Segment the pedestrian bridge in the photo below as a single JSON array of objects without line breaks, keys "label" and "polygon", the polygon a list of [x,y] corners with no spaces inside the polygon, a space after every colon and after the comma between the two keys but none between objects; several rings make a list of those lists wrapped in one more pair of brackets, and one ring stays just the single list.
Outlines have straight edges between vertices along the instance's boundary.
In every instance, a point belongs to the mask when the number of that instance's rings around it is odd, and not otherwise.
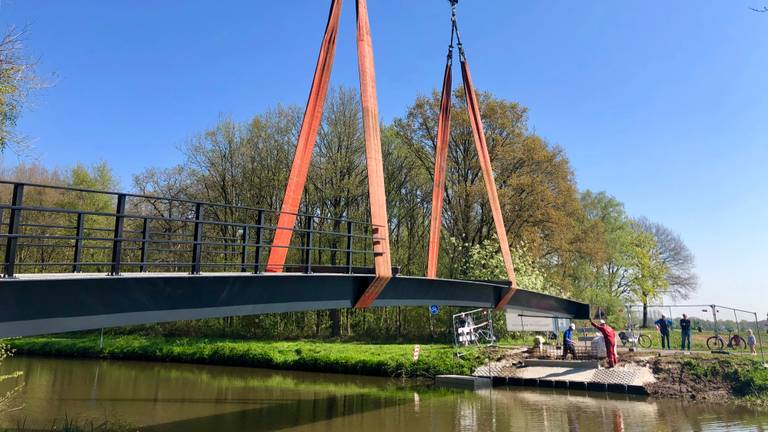
[{"label": "pedestrian bridge", "polygon": [[[159,197],[0,181],[0,234],[4,263],[0,289],[0,337],[23,336],[180,320],[353,307],[374,281],[373,258],[374,231],[370,224],[316,215],[297,215],[299,222],[293,229],[298,234],[287,249],[288,262],[277,272],[271,272],[264,260],[275,232],[278,213],[266,210]],[[434,305],[493,308],[509,290],[509,282],[451,280],[398,275],[393,267],[394,276],[372,303],[372,307]],[[587,318],[590,310],[586,304],[519,289],[507,304],[510,308],[561,317]]]}]

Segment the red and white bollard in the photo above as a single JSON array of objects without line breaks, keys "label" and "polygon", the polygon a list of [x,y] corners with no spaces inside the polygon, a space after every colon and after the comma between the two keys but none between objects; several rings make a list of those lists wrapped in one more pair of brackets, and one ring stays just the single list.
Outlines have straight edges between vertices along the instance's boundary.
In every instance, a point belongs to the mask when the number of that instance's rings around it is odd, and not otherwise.
[{"label": "red and white bollard", "polygon": [[413,360],[414,362],[418,361],[420,353],[420,347],[419,345],[415,345],[413,353]]}]

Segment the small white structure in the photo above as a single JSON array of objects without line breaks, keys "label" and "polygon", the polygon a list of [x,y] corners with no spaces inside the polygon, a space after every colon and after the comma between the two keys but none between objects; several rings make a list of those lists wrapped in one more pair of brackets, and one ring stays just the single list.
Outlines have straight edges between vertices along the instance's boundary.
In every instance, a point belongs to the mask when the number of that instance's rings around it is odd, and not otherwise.
[{"label": "small white structure", "polygon": [[456,346],[483,345],[491,345],[497,342],[493,334],[492,312],[486,309],[477,309],[453,315],[453,320],[454,340]]},{"label": "small white structure", "polygon": [[549,317],[516,309],[506,309],[506,326],[508,331],[517,331],[552,332],[559,334],[566,330],[572,321],[567,318]]},{"label": "small white structure", "polygon": [[602,359],[607,357],[607,352],[604,338],[601,333],[599,334],[591,340],[591,353],[594,358]]}]

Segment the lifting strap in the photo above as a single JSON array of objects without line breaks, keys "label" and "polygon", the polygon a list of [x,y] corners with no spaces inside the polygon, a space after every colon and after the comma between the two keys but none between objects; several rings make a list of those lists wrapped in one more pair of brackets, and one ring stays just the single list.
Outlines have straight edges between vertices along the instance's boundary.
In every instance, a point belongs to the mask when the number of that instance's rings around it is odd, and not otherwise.
[{"label": "lifting strap", "polygon": [[[365,137],[368,180],[374,255],[375,277],[360,298],[356,300],[355,307],[365,308],[371,306],[392,276],[388,220],[375,77],[372,41],[366,0],[357,0],[357,37],[360,91]],[[342,0],[331,0],[331,8],[299,137],[296,151],[266,269],[269,272],[282,272],[296,221],[298,209],[306,182],[313,149],[322,116],[335,50]]]},{"label": "lifting strap", "polygon": [[296,149],[276,228],[265,271],[278,273],[283,271],[293,232],[301,199],[306,182],[311,159],[321,120],[334,58],[342,4],[342,0],[332,0],[327,24],[319,55],[309,96],[297,142]]},{"label": "lifting strap", "polygon": [[480,163],[499,242],[505,268],[511,284],[495,307],[500,310],[504,308],[517,290],[516,278],[500,204],[488,150],[478,103],[468,66],[465,57],[461,54],[461,66],[468,112]]},{"label": "lifting strap", "polygon": [[392,276],[391,256],[390,251],[388,218],[380,134],[374,63],[371,34],[366,0],[357,0],[357,42],[360,83],[360,93],[362,106],[366,148],[366,158],[368,177],[369,199],[373,234],[374,264],[376,274],[374,279],[367,289],[354,305],[358,308],[366,308],[372,305]]},{"label": "lifting strap", "polygon": [[[451,46],[453,42],[453,35],[455,31],[459,49],[462,77],[465,93],[467,109],[480,164],[504,263],[510,285],[502,294],[496,306],[499,310],[504,309],[517,290],[516,279],[504,222],[483,127],[481,115],[477,98],[458,29],[456,17],[456,2],[452,1],[452,33]],[[438,147],[436,151],[435,176],[430,234],[428,265],[428,277],[435,277],[437,265],[437,255],[439,251],[439,236],[440,232],[446,169],[446,163],[443,158],[447,158],[448,137],[442,136],[445,141],[442,148],[440,142],[441,122],[445,120],[450,121],[450,113],[443,115],[443,108],[446,98],[445,87],[442,95],[440,118],[438,124]],[[447,94],[448,104],[450,111],[450,89]],[[449,136],[449,128],[442,133]]]},{"label": "lifting strap", "polygon": [[441,224],[447,168],[447,159],[450,134],[452,78],[453,34],[453,28],[447,57],[442,88],[440,110],[438,120],[437,140],[435,152],[434,182],[433,186],[432,209],[430,227],[430,235],[428,249],[427,278],[436,278],[438,262],[441,228]]}]

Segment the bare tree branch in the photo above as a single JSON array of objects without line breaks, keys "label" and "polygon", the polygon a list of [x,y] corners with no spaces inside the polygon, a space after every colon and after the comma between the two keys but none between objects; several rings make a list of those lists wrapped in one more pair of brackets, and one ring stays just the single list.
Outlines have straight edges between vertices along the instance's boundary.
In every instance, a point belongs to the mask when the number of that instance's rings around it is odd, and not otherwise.
[{"label": "bare tree branch", "polygon": [[680,236],[660,223],[653,222],[645,218],[640,218],[636,220],[641,229],[655,237],[657,251],[663,263],[669,269],[666,277],[669,284],[668,292],[664,293],[675,299],[687,299],[698,289],[698,278],[694,270],[695,264],[694,256]]},{"label": "bare tree branch", "polygon": [[35,72],[36,62],[25,55],[23,43],[27,34],[27,29],[18,30],[14,27],[10,27],[0,38],[0,151],[9,148],[20,157],[31,153],[31,145],[29,140],[16,132],[17,122],[29,100],[30,93],[47,85],[38,78]]}]

